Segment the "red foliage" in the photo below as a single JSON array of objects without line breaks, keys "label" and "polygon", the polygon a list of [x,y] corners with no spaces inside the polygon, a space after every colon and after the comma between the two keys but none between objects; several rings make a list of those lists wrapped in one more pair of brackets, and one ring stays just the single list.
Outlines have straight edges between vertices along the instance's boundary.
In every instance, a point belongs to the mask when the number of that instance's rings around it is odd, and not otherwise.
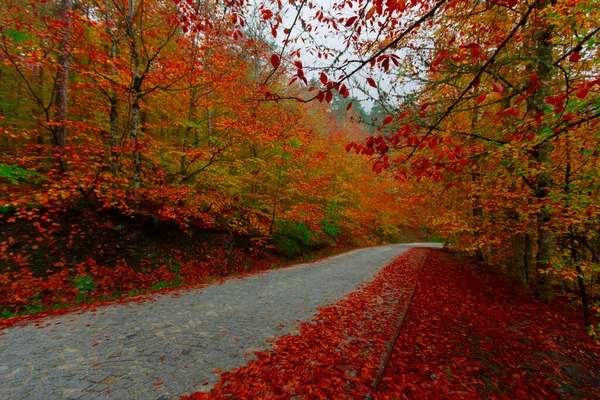
[{"label": "red foliage", "polygon": [[514,289],[508,279],[495,273],[476,268],[441,252],[432,252],[425,267],[407,317],[395,346],[390,364],[375,399],[499,398],[523,399],[538,398],[600,398],[600,350],[580,327],[582,322],[572,320],[551,307],[535,300],[529,295]]},{"label": "red foliage", "polygon": [[392,338],[394,329],[389,320],[396,320],[403,311],[413,289],[426,254],[426,250],[411,250],[387,265],[377,277],[361,289],[353,292],[344,300],[322,308],[314,320],[300,324],[300,334],[281,336],[269,351],[255,352],[257,357],[245,366],[230,372],[223,373],[220,380],[210,393],[197,393],[187,399],[222,398],[229,397],[240,399],[269,398],[289,398],[293,396],[305,396],[309,398],[363,398],[367,394],[378,371],[385,344]]}]

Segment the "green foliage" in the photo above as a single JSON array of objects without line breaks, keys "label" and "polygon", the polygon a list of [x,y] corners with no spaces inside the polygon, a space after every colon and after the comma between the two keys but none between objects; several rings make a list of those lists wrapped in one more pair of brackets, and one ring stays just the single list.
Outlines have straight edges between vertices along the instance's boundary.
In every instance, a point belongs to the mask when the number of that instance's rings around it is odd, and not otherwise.
[{"label": "green foliage", "polygon": [[380,225],[375,228],[375,233],[379,239],[383,242],[388,243],[397,243],[403,241],[402,232],[397,226],[391,225]]},{"label": "green foliage", "polygon": [[275,248],[277,252],[287,258],[293,258],[298,256],[303,253],[303,248],[292,238],[278,234],[274,234],[273,237],[275,244]]},{"label": "green foliage", "polygon": [[14,215],[17,213],[18,209],[14,206],[12,204],[8,204],[6,205],[0,206],[0,214],[5,215]]},{"label": "green foliage", "polygon": [[74,278],[73,282],[78,291],[78,295],[76,301],[77,303],[82,302],[86,299],[91,298],[90,292],[97,287],[95,283],[94,284],[94,279],[92,275],[88,274],[87,276],[78,276]]},{"label": "green foliage", "polygon": [[25,307],[24,314],[34,314],[43,311],[45,307],[43,305],[41,299],[40,300],[37,296],[32,299],[30,304],[29,304]]},{"label": "green foliage", "polygon": [[329,219],[322,219],[321,224],[322,232],[310,230],[304,223],[292,221],[288,219],[284,219],[277,224],[276,233],[273,235],[276,251],[287,258],[296,258],[311,251],[329,246],[331,247],[336,245],[334,240],[340,233],[340,228],[336,221]]},{"label": "green foliage", "polygon": [[309,229],[304,223],[300,222],[296,222],[286,219],[280,227],[280,231],[282,234],[295,239],[301,244],[306,246],[310,245],[311,241],[310,242],[311,232]]},{"label": "green foliage", "polygon": [[298,256],[305,252],[306,248],[311,245],[311,232],[305,224],[301,222],[295,222],[288,219],[284,219],[277,224],[276,232],[273,236],[277,252],[288,258],[293,258]]},{"label": "green foliage", "polygon": [[325,219],[324,218],[321,222],[322,226],[322,229],[324,233],[334,239],[338,237],[340,233],[340,228],[339,224],[331,220]]},{"label": "green foliage", "polygon": [[[16,166],[12,166],[0,163],[0,177],[8,181],[11,185],[16,185],[22,182],[28,182],[36,178],[40,178],[42,176],[34,171],[30,171]],[[34,182],[35,184],[39,181],[36,179]]]},{"label": "green foliage", "polygon": [[337,238],[341,232],[341,228],[339,223],[340,217],[340,207],[339,203],[333,200],[328,204],[327,211],[327,217],[322,220],[321,223],[322,229],[324,233],[333,239]]},{"label": "green foliage", "polygon": [[170,282],[163,281],[152,286],[151,286],[150,290],[158,290],[168,288],[176,287],[182,285],[183,283],[184,282],[179,279],[175,279],[174,281]]},{"label": "green foliage", "polygon": [[15,29],[14,29],[9,28],[4,30],[4,34],[9,38],[17,42],[23,42],[31,37],[30,36],[30,35],[24,31]]},{"label": "green foliage", "polygon": [[170,271],[177,274],[177,277],[179,277],[179,273],[181,270],[181,265],[179,261],[173,259],[169,259],[168,262],[168,267]]}]

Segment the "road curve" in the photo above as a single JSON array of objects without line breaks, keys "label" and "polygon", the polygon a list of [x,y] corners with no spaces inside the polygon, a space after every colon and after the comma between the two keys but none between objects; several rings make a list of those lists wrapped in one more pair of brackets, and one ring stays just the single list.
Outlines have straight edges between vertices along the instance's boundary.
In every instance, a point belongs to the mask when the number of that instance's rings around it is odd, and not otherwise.
[{"label": "road curve", "polygon": [[153,302],[108,305],[82,314],[68,314],[46,319],[42,328],[31,325],[0,330],[0,399],[171,399],[211,387],[218,379],[215,369],[229,370],[247,363],[246,354],[266,349],[271,345],[267,341],[293,330],[294,322],[305,320],[314,315],[318,307],[337,301],[361,284],[367,282],[394,257],[413,247],[440,247],[439,244],[416,243],[410,244],[381,246],[352,251],[310,264],[301,264],[187,291],[179,291],[174,295],[157,296]]}]

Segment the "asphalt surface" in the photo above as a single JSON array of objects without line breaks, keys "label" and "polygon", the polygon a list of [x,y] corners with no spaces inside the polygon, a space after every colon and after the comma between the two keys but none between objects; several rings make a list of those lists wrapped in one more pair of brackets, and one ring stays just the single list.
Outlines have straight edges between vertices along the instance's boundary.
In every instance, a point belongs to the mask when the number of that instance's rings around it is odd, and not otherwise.
[{"label": "asphalt surface", "polygon": [[252,357],[252,352],[268,349],[273,339],[294,330],[295,323],[306,320],[316,313],[318,307],[340,300],[360,285],[370,281],[379,270],[395,257],[411,247],[440,246],[434,243],[383,246],[357,250],[310,264],[302,264],[195,289],[178,291],[165,295],[154,295],[152,302],[106,305],[82,314],[73,313],[45,319],[36,325],[17,326],[0,331],[0,399],[174,399],[181,395],[208,389],[218,381],[218,370],[226,371],[245,364]]}]

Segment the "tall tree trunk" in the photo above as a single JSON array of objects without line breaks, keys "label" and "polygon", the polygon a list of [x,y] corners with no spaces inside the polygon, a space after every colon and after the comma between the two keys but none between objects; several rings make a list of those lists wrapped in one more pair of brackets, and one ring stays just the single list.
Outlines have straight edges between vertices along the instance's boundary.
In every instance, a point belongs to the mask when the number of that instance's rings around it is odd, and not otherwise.
[{"label": "tall tree trunk", "polygon": [[[548,170],[551,165],[551,157],[553,149],[552,142],[543,139],[550,127],[544,122],[538,127],[538,140],[542,140],[535,153],[535,158],[540,172],[537,178],[536,196],[541,207],[537,217],[538,252],[536,262],[536,292],[538,299],[546,303],[550,303],[552,299],[552,274],[541,272],[551,267],[551,261],[553,254],[553,234],[551,226],[552,214],[545,205],[552,185],[552,179]],[[550,84],[553,73],[553,57],[552,30],[550,26],[540,27],[537,35],[536,54],[538,81],[542,84],[534,91],[534,107],[538,113],[546,112],[549,108],[544,99],[550,95]],[[542,10],[551,4],[551,0],[538,0],[537,9]]]},{"label": "tall tree trunk", "polygon": [[[109,142],[111,155],[110,164],[110,170],[114,173],[118,172],[119,167],[118,160],[118,155],[115,149],[117,143],[118,104],[118,100],[116,84],[112,83],[109,95],[110,108],[109,111]],[[109,1],[105,0],[104,4],[105,8],[105,13],[106,33],[110,39],[110,56],[111,64],[110,62],[109,72],[111,76],[115,75],[116,71],[114,63],[117,53],[117,42],[114,36],[114,31],[111,27],[113,23],[109,9]]]},{"label": "tall tree trunk", "polygon": [[[64,25],[61,40],[58,47],[58,57],[57,62],[59,69],[57,74],[56,85],[55,110],[55,119],[58,124],[53,130],[54,135],[54,145],[62,149],[66,146],[68,109],[69,65],[70,54],[69,53],[69,44],[71,36],[72,23],[71,12],[73,8],[73,0],[62,0],[60,8],[61,20]],[[61,155],[58,156],[58,165],[61,172],[65,171],[66,167]]]},{"label": "tall tree trunk", "polygon": [[[36,75],[37,87],[38,95],[40,99],[42,104],[44,104],[44,67],[45,66],[41,65],[36,68]],[[35,139],[37,144],[40,145],[44,145],[44,136],[41,132],[37,132]],[[38,112],[36,113],[38,118],[39,118],[45,113],[46,109],[41,106],[38,106]]]},{"label": "tall tree trunk", "polygon": [[135,0],[129,0],[128,32],[133,68],[133,83],[131,91],[132,96],[131,115],[130,141],[132,146],[133,166],[133,192],[136,203],[140,201],[139,193],[141,178],[141,153],[139,149],[138,134],[139,136],[140,108],[142,79],[140,69],[140,56],[138,52],[134,28],[135,4]]},{"label": "tall tree trunk", "polygon": [[269,230],[269,235],[273,235],[277,214],[277,207],[280,201],[280,191],[283,185],[283,169],[285,165],[285,161],[284,156],[285,153],[282,147],[281,163],[279,167],[277,181],[276,191],[273,197],[273,201],[271,217],[270,225]]},{"label": "tall tree trunk", "polygon": [[512,254],[513,276],[519,284],[523,287],[527,286],[528,280],[528,273],[526,265],[525,252],[525,236],[521,234],[515,234],[512,238]]},{"label": "tall tree trunk", "polygon": [[116,147],[118,134],[117,135],[118,112],[118,98],[114,89],[112,90],[110,97],[110,117],[109,130],[110,128],[109,137],[109,143],[111,151],[111,157],[110,166],[111,172],[116,173],[119,169],[118,154],[115,150]]},{"label": "tall tree trunk", "polygon": [[211,147],[213,143],[213,129],[212,112],[210,103],[211,101],[211,90],[210,85],[207,89],[206,99],[207,103],[206,102],[207,124],[208,143],[209,147]]},{"label": "tall tree trunk", "polygon": [[[110,166],[110,172],[117,173],[119,169],[119,156],[115,149],[117,144],[118,130],[118,98],[115,84],[111,84],[111,90],[109,96],[110,107],[109,116],[110,119],[109,124],[109,142],[111,155]],[[117,45],[113,38],[111,45],[110,57],[113,61],[116,57]],[[114,77],[115,71],[114,63],[111,63],[110,72]]]}]

